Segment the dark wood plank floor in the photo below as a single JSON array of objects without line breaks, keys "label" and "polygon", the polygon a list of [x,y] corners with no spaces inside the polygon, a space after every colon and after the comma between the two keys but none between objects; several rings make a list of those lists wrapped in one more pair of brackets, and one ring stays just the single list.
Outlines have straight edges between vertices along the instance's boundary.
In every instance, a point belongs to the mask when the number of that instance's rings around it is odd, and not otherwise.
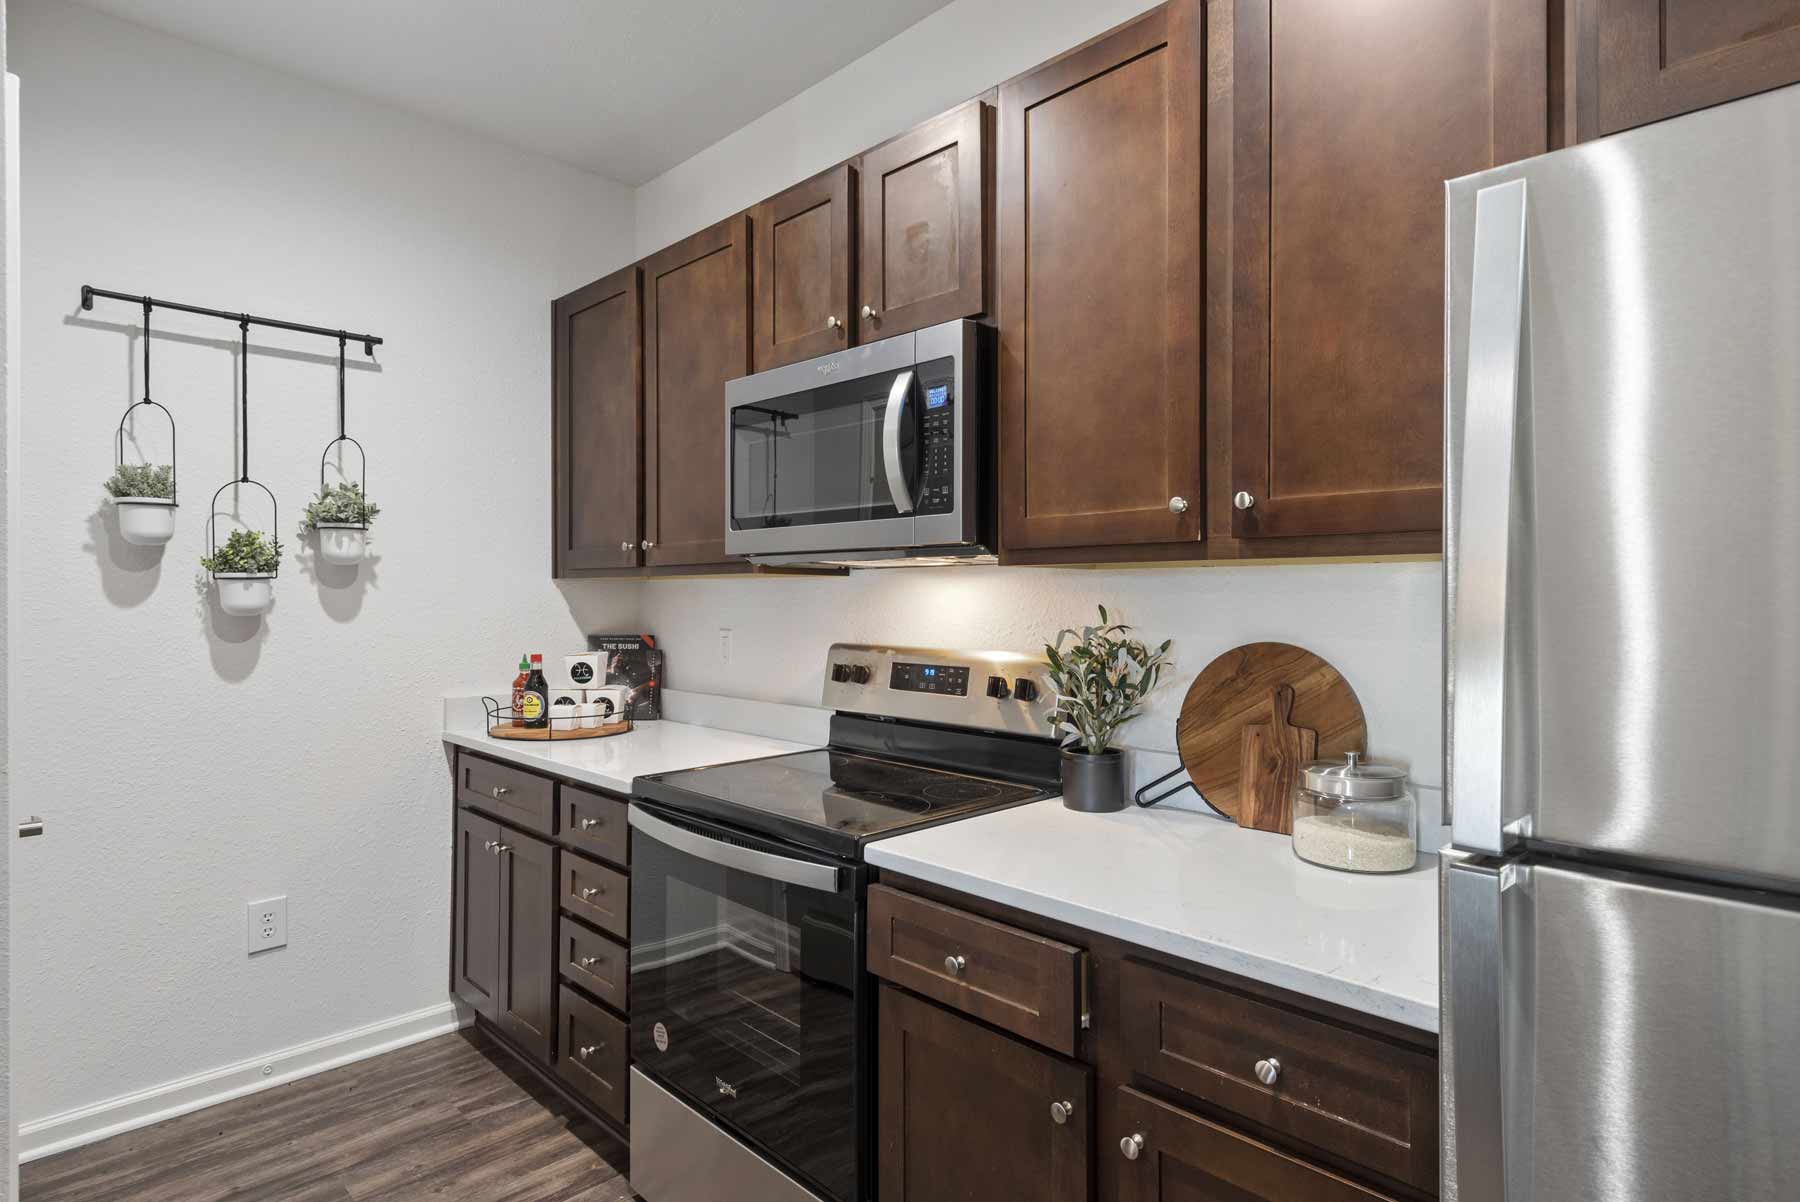
[{"label": "dark wood plank floor", "polygon": [[620,1168],[628,1163],[625,1147],[544,1088],[485,1036],[472,1030],[442,1037],[22,1166],[21,1202],[571,1202],[625,1202],[633,1197]]}]

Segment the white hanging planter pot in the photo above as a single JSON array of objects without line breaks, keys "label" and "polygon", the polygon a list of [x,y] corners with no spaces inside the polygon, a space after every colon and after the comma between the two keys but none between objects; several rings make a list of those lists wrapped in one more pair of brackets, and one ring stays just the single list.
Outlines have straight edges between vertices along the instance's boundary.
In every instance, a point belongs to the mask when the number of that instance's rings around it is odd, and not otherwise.
[{"label": "white hanging planter pot", "polygon": [[321,522],[316,524],[320,556],[324,561],[337,565],[355,565],[366,557],[368,531],[366,526],[355,523],[331,523]]},{"label": "white hanging planter pot", "polygon": [[214,573],[213,577],[217,590],[220,609],[227,614],[235,616],[256,616],[266,613],[272,605],[274,573]]},{"label": "white hanging planter pot", "polygon": [[176,503],[173,499],[145,497],[114,497],[113,502],[121,536],[129,543],[140,546],[161,546],[170,542],[175,530]]}]

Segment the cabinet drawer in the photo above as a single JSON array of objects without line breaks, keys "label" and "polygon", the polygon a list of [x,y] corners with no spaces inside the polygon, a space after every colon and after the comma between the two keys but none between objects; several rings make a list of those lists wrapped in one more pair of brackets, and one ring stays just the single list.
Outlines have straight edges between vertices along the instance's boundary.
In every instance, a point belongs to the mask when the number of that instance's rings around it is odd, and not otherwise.
[{"label": "cabinet drawer", "polygon": [[627,1010],[628,954],[625,947],[565,915],[560,918],[558,954],[560,975],[566,980],[582,987],[604,1002],[621,1011]]},{"label": "cabinet drawer", "polygon": [[1191,1199],[1232,1199],[1243,1202],[1389,1202],[1388,1197],[1229,1129],[1210,1122],[1127,1087],[1116,1090],[1111,1122],[1103,1136],[1103,1147],[1116,1167],[1119,1202],[1174,1202]]},{"label": "cabinet drawer", "polygon": [[457,799],[464,804],[526,829],[549,836],[554,833],[554,782],[547,778],[465,752],[457,756]]},{"label": "cabinet drawer", "polygon": [[[1120,1020],[1128,1070],[1336,1154],[1383,1175],[1428,1190],[1435,1189],[1438,1171],[1437,1063],[1430,1054],[1136,961],[1125,961],[1120,970]],[[1274,1083],[1265,1086],[1256,1073],[1258,1063],[1266,1060],[1278,1070]]]},{"label": "cabinet drawer", "polygon": [[565,845],[623,866],[628,864],[628,845],[627,804],[624,800],[605,794],[564,784],[559,787],[558,799],[560,840]]},{"label": "cabinet drawer", "polygon": [[628,1063],[627,1029],[624,1023],[565,984],[560,991],[560,1015],[557,1069],[559,1076],[603,1113],[623,1123],[627,1119]]},{"label": "cabinet drawer", "polygon": [[581,918],[622,939],[629,938],[628,912],[629,896],[629,880],[624,874],[565,849],[560,855],[561,907],[565,912]]},{"label": "cabinet drawer", "polygon": [[878,976],[1067,1055],[1073,1055],[1082,1011],[1079,996],[1084,954],[1080,949],[883,886],[869,888],[868,970]]}]

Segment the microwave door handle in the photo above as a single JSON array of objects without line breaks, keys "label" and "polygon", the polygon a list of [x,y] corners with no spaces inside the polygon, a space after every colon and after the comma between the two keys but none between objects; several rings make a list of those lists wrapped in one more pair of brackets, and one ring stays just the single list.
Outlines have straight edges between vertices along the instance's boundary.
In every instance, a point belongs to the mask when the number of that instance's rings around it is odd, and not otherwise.
[{"label": "microwave door handle", "polygon": [[883,456],[888,484],[898,513],[907,514],[914,510],[914,502],[905,475],[900,446],[902,423],[911,393],[914,372],[910,369],[901,372],[895,379],[891,387],[885,412],[882,441]]},{"label": "microwave door handle", "polygon": [[1473,269],[1469,294],[1469,337],[1455,554],[1451,776],[1453,840],[1457,847],[1499,855],[1508,843],[1506,789],[1523,783],[1506,779],[1507,667],[1510,631],[1507,604],[1512,536],[1517,421],[1523,380],[1527,299],[1526,236],[1526,182],[1521,179],[1481,189],[1476,198]]},{"label": "microwave door handle", "polygon": [[839,870],[832,866],[788,857],[710,838],[655,817],[633,805],[628,811],[628,825],[673,849],[722,867],[804,888],[835,893],[839,888]]}]

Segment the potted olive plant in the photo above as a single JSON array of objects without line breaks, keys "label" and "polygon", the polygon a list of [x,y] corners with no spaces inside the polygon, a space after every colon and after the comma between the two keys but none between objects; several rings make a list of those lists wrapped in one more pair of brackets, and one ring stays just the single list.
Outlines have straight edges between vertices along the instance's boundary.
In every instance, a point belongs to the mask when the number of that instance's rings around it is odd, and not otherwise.
[{"label": "potted olive plant", "polygon": [[1068,808],[1088,812],[1112,812],[1122,809],[1128,789],[1124,754],[1109,745],[1118,728],[1136,716],[1166,667],[1169,639],[1153,650],[1129,635],[1131,627],[1112,622],[1101,605],[1098,625],[1060,631],[1054,644],[1045,647],[1050,683],[1055,691],[1054,726],[1062,737],[1063,801]]},{"label": "potted olive plant", "polygon": [[240,616],[260,615],[268,610],[273,600],[272,583],[279,569],[281,546],[278,539],[255,530],[239,529],[231,532],[226,543],[201,559],[201,566],[212,575],[218,590],[220,608],[229,615]]},{"label": "potted olive plant", "polygon": [[334,485],[322,485],[319,493],[305,508],[300,530],[302,539],[309,530],[318,533],[320,555],[326,562],[342,565],[356,564],[365,557],[367,546],[368,528],[380,509],[363,495],[360,484],[352,481]]},{"label": "potted olive plant", "polygon": [[112,499],[121,535],[128,543],[144,546],[162,546],[172,538],[175,526],[174,472],[172,465],[121,464],[103,485]]}]

